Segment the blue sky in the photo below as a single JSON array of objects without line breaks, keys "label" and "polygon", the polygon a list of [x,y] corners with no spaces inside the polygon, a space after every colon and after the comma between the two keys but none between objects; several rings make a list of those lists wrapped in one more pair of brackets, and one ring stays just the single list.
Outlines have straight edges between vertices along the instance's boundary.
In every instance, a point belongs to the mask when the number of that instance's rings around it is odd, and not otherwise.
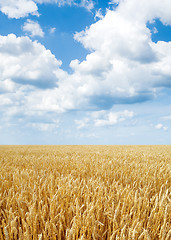
[{"label": "blue sky", "polygon": [[171,144],[170,138],[171,132],[171,5],[170,0],[140,0],[113,0],[107,1],[97,0],[0,0],[0,144]]}]

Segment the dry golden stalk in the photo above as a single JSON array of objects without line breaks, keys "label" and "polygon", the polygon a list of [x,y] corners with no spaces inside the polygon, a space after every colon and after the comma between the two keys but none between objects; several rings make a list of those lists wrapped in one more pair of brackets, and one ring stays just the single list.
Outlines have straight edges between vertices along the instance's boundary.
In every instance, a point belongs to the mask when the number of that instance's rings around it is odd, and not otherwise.
[{"label": "dry golden stalk", "polygon": [[170,240],[171,234],[171,194],[171,180],[170,176],[171,154],[171,146],[0,146],[0,239],[26,240],[55,239],[63,240],[98,239],[143,240]]}]

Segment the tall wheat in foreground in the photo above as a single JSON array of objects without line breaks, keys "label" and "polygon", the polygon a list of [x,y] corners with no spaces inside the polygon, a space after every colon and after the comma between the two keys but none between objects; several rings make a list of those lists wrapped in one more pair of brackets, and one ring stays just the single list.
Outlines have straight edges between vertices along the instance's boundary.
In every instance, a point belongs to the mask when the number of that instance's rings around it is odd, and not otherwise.
[{"label": "tall wheat in foreground", "polygon": [[123,240],[171,240],[171,146],[0,146],[0,239],[3,240],[61,240],[65,239],[70,240],[86,239]]}]

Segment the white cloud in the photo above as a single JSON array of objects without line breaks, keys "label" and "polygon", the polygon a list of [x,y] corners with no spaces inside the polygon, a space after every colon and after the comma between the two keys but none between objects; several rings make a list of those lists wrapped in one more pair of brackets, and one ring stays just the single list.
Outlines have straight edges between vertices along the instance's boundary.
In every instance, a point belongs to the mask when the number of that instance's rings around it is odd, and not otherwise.
[{"label": "white cloud", "polygon": [[[0,70],[0,109],[1,119],[4,123],[13,122],[17,123],[20,119],[24,119],[25,124],[26,123],[31,121],[39,116],[43,119],[46,119],[49,111],[58,112],[65,109],[65,103],[61,104],[60,97],[56,96],[59,78],[58,80],[56,73],[58,72],[58,76],[62,76],[63,71],[59,69],[61,62],[57,60],[53,54],[42,45],[36,41],[33,41],[27,37],[17,37],[13,34],[6,36],[0,36],[0,63],[1,61]],[[37,126],[41,130],[49,128],[50,129],[57,127],[54,122],[52,123],[43,123]],[[54,99],[53,98],[53,93],[55,94]]]},{"label": "white cloud", "polygon": [[44,37],[44,33],[41,27],[38,22],[33,21],[29,19],[27,19],[27,20],[24,24],[22,28],[24,30],[22,31],[29,32],[31,35],[31,37],[37,36]]},{"label": "white cloud", "polygon": [[66,5],[71,5],[69,6],[74,5],[79,7],[83,7],[86,8],[89,12],[93,7],[94,9],[94,5],[93,0],[79,0],[81,1],[73,0],[36,0],[34,1],[41,4],[44,3],[55,3],[60,7]]},{"label": "white cloud", "polygon": [[0,11],[7,15],[10,18],[14,18],[18,19],[19,18],[28,16],[29,14],[38,15],[37,9],[38,10],[37,6],[35,2],[31,0],[0,0]]},{"label": "white cloud", "polygon": [[1,93],[10,92],[14,92],[15,90],[15,84],[9,79],[5,79],[2,81],[0,81],[1,85],[0,83],[0,95]]},{"label": "white cloud", "polygon": [[88,11],[92,10],[94,8],[94,4],[92,0],[81,0],[80,4],[77,4],[78,6],[86,8]]},{"label": "white cloud", "polygon": [[75,124],[76,124],[78,129],[81,129],[86,127],[89,126],[90,120],[89,118],[85,118],[81,120],[75,120]]},{"label": "white cloud", "polygon": [[137,2],[137,0],[128,0],[124,1],[122,0],[119,6],[119,10],[120,14],[129,20],[135,20],[140,22],[145,23],[148,21],[150,21],[150,22],[157,18],[158,18],[165,24],[171,24],[171,17],[170,12],[171,4],[170,0],[162,0],[164,1],[156,0],[149,0],[151,1],[146,0],[142,0]]},{"label": "white cloud", "polygon": [[118,4],[122,1],[120,0],[112,0],[108,3],[112,5],[113,4]]},{"label": "white cloud", "polygon": [[56,30],[56,28],[55,27],[51,27],[49,30],[49,31],[52,35]]},{"label": "white cloud", "polygon": [[96,119],[94,119],[94,123],[96,127],[110,126],[114,125],[118,123],[126,120],[133,117],[134,115],[134,113],[130,111],[124,110],[126,111],[120,112],[115,112],[111,111],[107,112],[105,111],[97,112]]},{"label": "white cloud", "polygon": [[155,64],[152,65],[153,73],[156,77],[156,79],[155,81],[157,86],[166,87],[171,87],[171,80],[170,82],[171,74],[171,42],[168,42],[160,41],[155,44],[153,42],[153,48],[156,53],[158,60]]},{"label": "white cloud", "polygon": [[34,0],[35,2],[41,4],[46,3],[50,3],[50,4],[54,3],[60,5],[58,6],[62,6],[66,4],[70,5],[74,3],[74,0]]},{"label": "white cloud", "polygon": [[89,12],[94,6],[93,1],[91,0],[81,0],[78,4],[76,0],[0,0],[0,11],[7,15],[10,18],[16,18],[16,19],[28,16],[30,14],[39,16],[37,3],[38,4],[49,3],[57,4],[60,8],[60,6],[69,5],[74,5],[79,7],[83,7],[87,9]]},{"label": "white cloud", "polygon": [[12,105],[13,103],[11,99],[10,98],[10,97],[3,95],[0,94],[0,106],[4,107],[4,106],[8,105]]},{"label": "white cloud", "polygon": [[96,20],[99,19],[103,19],[104,16],[103,16],[101,8],[96,11],[94,19]]},{"label": "white cloud", "polygon": [[160,123],[156,125],[155,126],[156,129],[161,129],[165,131],[169,130],[168,129],[168,127],[163,125],[163,124]]},{"label": "white cloud", "polygon": [[97,127],[101,127],[112,126],[132,118],[134,115],[135,114],[131,111],[126,110],[124,111],[116,112],[112,110],[110,111],[103,110],[99,111],[96,111],[91,113],[89,117],[84,118],[81,120],[75,120],[75,122],[77,126],[78,129],[86,128],[90,126]]},{"label": "white cloud", "polygon": [[[81,62],[75,60],[71,62],[71,66],[77,76],[82,76],[82,82],[84,78],[84,93],[94,96],[92,100],[98,104],[101,98],[104,103],[105,100],[115,103],[128,103],[144,101],[153,97],[157,87],[171,87],[170,79],[171,73],[170,59],[171,43],[161,42],[153,43],[151,39],[151,33],[145,24],[149,21],[159,18],[165,23],[170,24],[171,18],[169,14],[171,7],[170,1],[151,1],[143,0],[142,2],[131,0],[121,1],[119,7],[114,11],[108,10],[104,18],[93,24],[90,27],[83,31],[75,34],[75,40],[81,42],[85,48],[89,49],[92,53],[88,54],[85,61]],[[137,6],[139,10],[135,10]]]},{"label": "white cloud", "polygon": [[[12,34],[5,37],[0,35],[0,80],[2,83],[1,91],[4,95],[5,103],[16,102],[18,107],[18,112],[24,111],[28,114],[54,112],[64,112],[72,109],[91,110],[105,110],[104,115],[98,116],[92,120],[96,126],[110,126],[131,117],[128,112],[115,113],[106,111],[110,109],[115,104],[142,102],[152,97],[156,92],[156,88],[165,87],[170,87],[171,67],[171,42],[161,42],[153,43],[151,39],[151,32],[146,26],[147,21],[160,17],[164,21],[170,24],[170,15],[168,15],[168,8],[170,13],[171,7],[166,0],[162,2],[162,9],[159,1],[148,1],[142,0],[144,5],[141,10],[139,1],[127,0],[120,3],[119,7],[114,11],[108,11],[102,20],[98,21],[85,30],[75,35],[75,39],[82,43],[84,47],[90,49],[91,53],[87,55],[84,61],[73,60],[70,65],[73,70],[72,75],[60,69],[61,62],[57,60],[53,54],[42,45],[36,41],[34,42],[27,37],[17,37]],[[89,122],[76,122],[80,128]],[[136,17],[137,10],[133,13],[137,5],[140,14]],[[6,95],[15,89],[16,94]],[[156,10],[152,9],[152,2]],[[37,90],[32,86],[37,86]],[[135,4],[132,7],[131,2]]]},{"label": "white cloud", "polygon": [[8,78],[10,80],[8,85],[10,87],[11,81],[16,82],[22,84],[27,84],[36,86],[41,88],[48,87],[56,86],[58,79],[57,81],[56,75],[56,71],[59,67],[61,65],[61,61],[58,61],[53,54],[42,45],[36,41],[32,41],[27,37],[17,37],[13,34],[9,34],[8,36],[0,36],[0,60],[1,64],[0,69],[0,80],[3,85]]},{"label": "white cloud", "polygon": [[84,46],[84,47],[97,52],[100,54],[104,53],[108,60],[112,60],[113,58],[117,58],[122,57],[142,63],[145,62],[150,62],[155,60],[155,56],[151,47],[151,34],[149,29],[144,24],[134,22],[134,20],[129,21],[123,16],[118,12],[112,11],[108,11],[106,15],[103,19],[99,21],[94,24],[92,24],[90,28],[75,35],[75,39],[81,42]]}]

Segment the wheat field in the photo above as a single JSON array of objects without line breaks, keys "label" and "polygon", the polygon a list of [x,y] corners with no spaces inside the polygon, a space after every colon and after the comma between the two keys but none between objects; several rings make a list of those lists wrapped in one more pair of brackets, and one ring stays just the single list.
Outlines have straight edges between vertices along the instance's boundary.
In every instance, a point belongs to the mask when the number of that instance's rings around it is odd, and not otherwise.
[{"label": "wheat field", "polygon": [[150,240],[171,240],[171,146],[0,146],[0,240],[47,240],[64,239],[73,240],[82,239],[113,240],[111,239],[139,240],[143,239]]}]

